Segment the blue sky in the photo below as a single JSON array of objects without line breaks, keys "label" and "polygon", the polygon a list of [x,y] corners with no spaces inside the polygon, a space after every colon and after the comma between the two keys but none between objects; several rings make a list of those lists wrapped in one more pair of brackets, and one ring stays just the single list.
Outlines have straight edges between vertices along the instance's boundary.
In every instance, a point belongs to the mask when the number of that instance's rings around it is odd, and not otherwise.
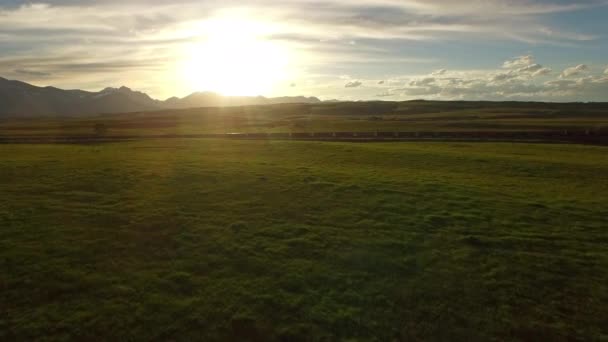
[{"label": "blue sky", "polygon": [[180,0],[133,1],[103,0],[60,0],[34,1],[0,0],[0,76],[43,85],[91,90],[123,85],[146,92],[157,98],[186,95],[195,91],[214,91],[231,95],[302,95],[349,100],[406,100],[415,98],[480,100],[607,101],[608,91],[608,0],[489,0],[485,1],[391,0],[210,1]]}]

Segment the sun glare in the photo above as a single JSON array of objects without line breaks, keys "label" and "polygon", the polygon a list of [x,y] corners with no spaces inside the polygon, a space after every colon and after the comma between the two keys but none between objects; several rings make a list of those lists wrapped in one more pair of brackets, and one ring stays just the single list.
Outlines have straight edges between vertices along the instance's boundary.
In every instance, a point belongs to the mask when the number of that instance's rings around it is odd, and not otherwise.
[{"label": "sun glare", "polygon": [[201,36],[201,40],[188,47],[184,54],[185,60],[181,65],[183,77],[192,89],[196,91],[213,91],[224,95],[239,96],[249,96],[269,94],[278,88],[288,77],[289,54],[286,48],[275,42],[265,39],[264,36],[270,33],[270,28],[262,24],[242,19],[217,19],[201,23],[197,29]]}]

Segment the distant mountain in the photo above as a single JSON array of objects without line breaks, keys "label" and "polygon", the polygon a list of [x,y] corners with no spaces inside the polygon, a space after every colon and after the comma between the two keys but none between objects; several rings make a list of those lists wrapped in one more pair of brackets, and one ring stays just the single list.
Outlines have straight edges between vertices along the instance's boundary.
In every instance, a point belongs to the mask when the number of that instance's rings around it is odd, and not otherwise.
[{"label": "distant mountain", "polygon": [[294,103],[318,103],[322,101],[315,97],[288,97],[268,98],[260,96],[254,97],[230,97],[208,92],[197,92],[183,98],[173,97],[163,101],[153,99],[145,93],[132,90],[126,87],[114,88],[106,88],[98,92],[91,92],[80,90],[64,90],[53,87],[39,87],[18,81],[5,79],[0,77],[0,117],[15,116],[23,117],[44,116],[63,116],[88,115],[102,113],[116,113],[168,109],[177,109],[199,107],[208,107]]},{"label": "distant mountain", "polygon": [[317,97],[286,97],[268,98],[261,96],[254,97],[240,96],[224,96],[210,92],[197,92],[181,99],[177,98],[171,98],[163,103],[170,108],[213,107],[252,105],[277,104],[282,103],[317,103],[321,102]]}]

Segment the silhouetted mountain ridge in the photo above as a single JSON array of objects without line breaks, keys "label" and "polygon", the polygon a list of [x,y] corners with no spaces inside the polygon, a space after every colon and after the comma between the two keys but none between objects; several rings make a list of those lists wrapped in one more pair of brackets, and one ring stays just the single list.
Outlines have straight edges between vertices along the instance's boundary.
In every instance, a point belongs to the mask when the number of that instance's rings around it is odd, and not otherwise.
[{"label": "silhouetted mountain ridge", "polygon": [[80,90],[65,90],[49,86],[45,87],[39,87],[20,81],[10,80],[0,77],[0,117],[13,116],[25,117],[40,116],[61,116],[88,115],[102,113],[116,113],[168,109],[176,109],[198,107],[209,107],[271,104],[286,103],[317,103],[322,101],[315,97],[286,97],[268,98],[261,96],[254,97],[246,96],[224,96],[210,92],[196,92],[183,98],[172,97],[164,101],[154,99],[145,93],[123,86],[119,88],[108,87],[98,92],[92,92]]}]

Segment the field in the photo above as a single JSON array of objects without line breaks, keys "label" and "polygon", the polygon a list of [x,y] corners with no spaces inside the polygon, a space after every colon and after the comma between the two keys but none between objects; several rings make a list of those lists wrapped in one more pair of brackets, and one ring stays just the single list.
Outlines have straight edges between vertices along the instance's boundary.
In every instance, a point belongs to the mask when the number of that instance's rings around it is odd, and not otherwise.
[{"label": "field", "polygon": [[308,104],[293,104],[216,108],[199,108],[136,113],[116,114],[66,118],[0,118],[0,138],[13,137],[101,136],[108,137],[242,133],[306,133],[339,132],[497,132],[584,131],[608,135],[608,103],[570,103],[464,102],[408,101],[404,102],[355,102]]},{"label": "field", "polygon": [[[163,139],[88,145],[37,144],[0,145],[0,340],[226,340],[247,341],[350,340],[354,341],[429,340],[512,341],[608,340],[608,147],[598,146],[538,144],[427,142],[362,144],[358,143],[260,140]],[[44,123],[5,122],[1,127],[16,134],[67,134],[87,129],[100,118],[60,120],[50,119]],[[577,120],[579,127],[605,127],[605,117]],[[119,118],[105,118],[111,135],[120,130],[109,121]]]}]

